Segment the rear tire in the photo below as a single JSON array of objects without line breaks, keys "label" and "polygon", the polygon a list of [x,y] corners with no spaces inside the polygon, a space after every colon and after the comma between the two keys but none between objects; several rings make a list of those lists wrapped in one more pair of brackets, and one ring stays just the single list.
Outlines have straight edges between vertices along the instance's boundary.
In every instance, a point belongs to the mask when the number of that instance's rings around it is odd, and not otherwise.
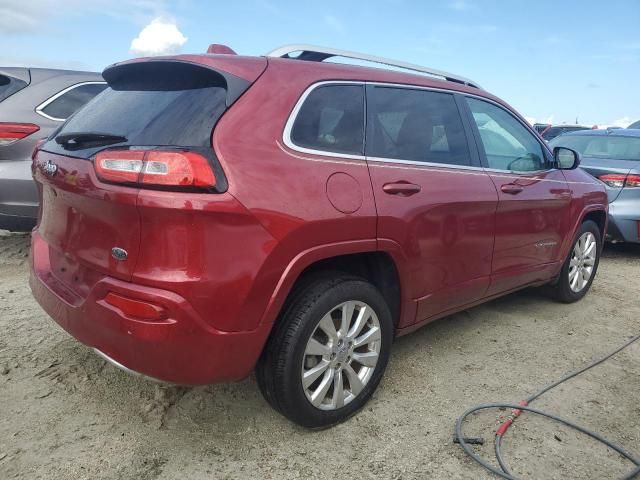
[{"label": "rear tire", "polygon": [[341,422],[359,410],[369,399],[380,382],[388,361],[393,335],[393,323],[389,309],[380,292],[372,285],[361,278],[335,273],[329,277],[325,275],[307,281],[293,292],[267,344],[256,369],[258,384],[265,398],[271,406],[293,422],[308,428],[322,428]]},{"label": "rear tire", "polygon": [[583,298],[589,290],[597,272],[602,246],[602,235],[597,224],[590,220],[586,220],[578,230],[575,237],[568,255],[564,263],[556,283],[551,287],[554,297],[558,300],[565,303],[573,303]]}]

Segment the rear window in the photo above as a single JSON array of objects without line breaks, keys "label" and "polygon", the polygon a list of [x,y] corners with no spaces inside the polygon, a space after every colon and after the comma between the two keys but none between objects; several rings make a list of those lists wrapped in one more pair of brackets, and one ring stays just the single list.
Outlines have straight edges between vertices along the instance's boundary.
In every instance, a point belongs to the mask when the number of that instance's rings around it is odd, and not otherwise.
[{"label": "rear window", "polygon": [[0,75],[0,101],[2,101],[18,91],[22,89],[27,86],[27,82],[5,75]]},{"label": "rear window", "polygon": [[[123,137],[127,140],[108,146],[161,146],[184,147],[210,147],[212,130],[227,107],[227,84],[225,78],[214,70],[189,63],[169,62],[150,62],[146,64],[126,66],[115,72],[105,71],[104,75],[110,85],[70,118],[57,133],[57,136],[84,133]],[[86,148],[73,147],[73,155],[88,158],[105,147],[93,144]],[[50,140],[44,147],[48,151],[64,154],[70,153],[64,146]]]},{"label": "rear window", "polygon": [[53,99],[48,101],[43,104],[44,106],[38,108],[37,111],[44,114],[48,117],[55,120],[65,120],[73,114],[77,110],[84,105],[107,87],[106,83],[90,83],[86,84],[81,84],[73,87],[63,93],[53,97]]},{"label": "rear window", "polygon": [[291,132],[291,140],[295,145],[305,148],[328,152],[359,155],[363,155],[364,145],[364,90],[362,85],[327,85],[316,88],[308,95],[296,117]]},{"label": "rear window", "polygon": [[640,137],[629,137],[610,135],[574,135],[566,134],[556,138],[549,143],[551,148],[559,146],[570,148],[575,150],[587,157],[607,159],[629,160],[640,161]]}]

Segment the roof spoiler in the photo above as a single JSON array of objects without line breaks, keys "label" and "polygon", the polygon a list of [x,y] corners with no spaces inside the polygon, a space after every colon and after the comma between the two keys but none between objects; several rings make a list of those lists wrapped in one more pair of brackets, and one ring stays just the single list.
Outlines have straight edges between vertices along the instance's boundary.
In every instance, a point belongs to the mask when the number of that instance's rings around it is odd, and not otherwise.
[{"label": "roof spoiler", "polygon": [[229,107],[250,86],[251,82],[223,70],[207,65],[195,63],[177,59],[152,58],[111,65],[101,73],[109,86],[117,90],[133,90],[144,89],[165,91],[180,90],[217,86],[224,87],[227,92],[225,105]]},{"label": "roof spoiler", "polygon": [[222,44],[210,44],[208,48],[206,53],[209,54],[222,54],[237,55],[237,54],[234,50],[227,46]]}]

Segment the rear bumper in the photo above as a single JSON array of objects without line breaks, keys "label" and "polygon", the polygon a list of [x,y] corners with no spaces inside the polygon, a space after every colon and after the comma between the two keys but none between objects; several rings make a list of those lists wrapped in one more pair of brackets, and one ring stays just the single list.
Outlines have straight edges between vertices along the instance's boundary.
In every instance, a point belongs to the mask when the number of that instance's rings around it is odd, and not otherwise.
[{"label": "rear bumper", "polygon": [[629,242],[640,242],[638,224],[640,221],[640,197],[639,199],[627,200],[619,199],[609,205],[609,219],[607,233],[607,239],[614,240]]},{"label": "rear bumper", "polygon": [[38,208],[38,195],[37,188],[31,173],[31,160],[0,161],[0,229],[19,231],[29,231],[35,226]]},{"label": "rear bumper", "polygon": [[[97,350],[122,367],[159,380],[176,384],[195,385],[239,380],[250,374],[259,356],[269,332],[268,324],[250,332],[225,332],[214,329],[201,318],[184,298],[172,292],[140,285],[105,276],[98,280],[84,296],[77,295],[73,288],[58,280],[51,268],[49,260],[49,247],[35,231],[32,242],[32,263],[30,284],[34,297],[42,307],[58,324],[79,341]],[[127,317],[118,309],[104,302],[104,298],[110,292],[149,301],[162,305],[168,312],[167,319],[157,322],[143,321]]]}]

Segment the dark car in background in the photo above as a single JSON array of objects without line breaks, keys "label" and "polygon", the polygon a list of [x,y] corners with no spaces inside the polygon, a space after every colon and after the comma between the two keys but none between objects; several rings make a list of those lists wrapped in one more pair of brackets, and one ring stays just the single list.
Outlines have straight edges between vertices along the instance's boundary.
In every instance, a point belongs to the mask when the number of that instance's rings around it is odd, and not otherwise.
[{"label": "dark car in background", "polygon": [[640,129],[609,129],[607,130],[589,130],[565,134],[551,141],[550,147],[567,147],[579,152],[582,156],[581,167],[605,183],[609,201],[609,210],[608,239],[615,241],[640,242]]},{"label": "dark car in background", "polygon": [[535,123],[534,122],[533,127],[538,133],[541,133],[551,126],[551,124],[541,123]]},{"label": "dark car in background", "polygon": [[31,172],[31,155],[38,140],[47,137],[78,109],[107,87],[99,73],[63,70],[18,67],[4,68],[0,67],[0,229],[19,231],[29,230],[35,225],[38,207],[38,193]]},{"label": "dark car in background", "polygon": [[571,125],[563,124],[561,125],[550,125],[545,129],[541,133],[542,138],[548,142],[558,136],[564,134],[568,132],[572,132],[591,129],[591,127],[584,126],[578,125]]}]

